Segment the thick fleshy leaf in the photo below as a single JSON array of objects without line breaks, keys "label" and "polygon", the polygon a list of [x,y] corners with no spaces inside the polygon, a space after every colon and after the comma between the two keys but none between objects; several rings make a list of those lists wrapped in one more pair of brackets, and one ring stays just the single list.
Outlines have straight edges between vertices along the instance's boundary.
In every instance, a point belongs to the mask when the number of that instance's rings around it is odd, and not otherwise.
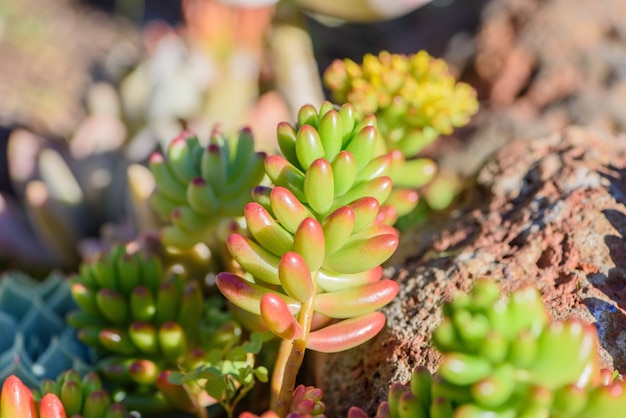
[{"label": "thick fleshy leaf", "polygon": [[369,340],[379,333],[385,324],[385,316],[380,312],[373,312],[362,316],[344,320],[321,329],[311,332],[307,340],[307,348],[320,352],[330,353],[343,351],[357,346]]},{"label": "thick fleshy leaf", "polygon": [[530,370],[530,380],[547,388],[554,389],[563,385],[573,383],[581,387],[587,386],[591,380],[597,377],[599,372],[599,367],[597,363],[597,343],[596,332],[592,325],[586,324],[579,320],[572,319],[566,322],[555,322],[545,329],[539,338],[539,349],[534,363]]},{"label": "thick fleshy leaf", "polygon": [[413,189],[403,188],[397,187],[394,182],[394,187],[388,198],[384,204],[393,206],[396,210],[398,216],[402,216],[409,213],[417,206],[419,198],[417,191]]},{"label": "thick fleshy leaf", "polygon": [[354,233],[358,232],[375,223],[380,208],[380,204],[376,198],[368,196],[369,197],[364,197],[352,202],[349,206],[354,210],[355,216],[355,220]]},{"label": "thick fleshy leaf", "polygon": [[334,211],[327,217],[324,219],[322,227],[324,232],[325,254],[332,254],[343,246],[349,239],[353,232],[356,220],[354,210],[348,206],[342,206]]},{"label": "thick fleshy leaf", "polygon": [[63,404],[57,396],[53,393],[48,393],[43,396],[40,402],[39,406],[40,418],[66,418],[67,416]]},{"label": "thick fleshy leaf", "polygon": [[291,191],[299,201],[304,201],[305,197],[303,192],[304,178],[304,174],[281,156],[271,155],[266,158],[264,164],[266,172],[271,181],[277,186],[284,187]]},{"label": "thick fleshy leaf", "polygon": [[289,161],[297,161],[296,148],[296,132],[294,128],[287,122],[280,122],[277,127],[277,139],[279,148],[281,152],[285,157]]},{"label": "thick fleshy leaf", "polygon": [[397,294],[399,290],[399,286],[395,281],[389,280],[382,280],[362,286],[335,292],[318,294],[315,299],[315,311],[327,316],[334,318],[350,318],[360,316],[378,309],[384,306],[392,300]]},{"label": "thick fleshy leaf", "polygon": [[296,152],[299,162],[303,169],[307,170],[314,161],[325,156],[324,148],[318,133],[314,127],[309,125],[302,125],[297,132],[296,147]]},{"label": "thick fleshy leaf", "polygon": [[303,257],[299,254],[295,252],[288,252],[281,258],[278,271],[280,282],[283,288],[288,295],[301,302],[309,300],[315,294],[315,288],[308,265]]},{"label": "thick fleshy leaf", "polygon": [[181,356],[184,355],[188,348],[186,336],[182,327],[174,321],[166,321],[158,330],[157,335],[160,347],[163,354],[169,361],[179,361]]},{"label": "thick fleshy leaf", "polygon": [[281,225],[291,233],[294,235],[298,227],[303,220],[308,217],[313,217],[313,215],[298,199],[294,194],[284,187],[275,187],[270,194],[270,201],[272,213],[277,218]]},{"label": "thick fleshy leaf", "polygon": [[318,112],[314,106],[310,104],[306,104],[298,110],[297,118],[297,122],[299,126],[310,125],[314,127],[318,127]]},{"label": "thick fleshy leaf", "polygon": [[331,166],[333,171],[334,187],[335,196],[341,196],[350,190],[355,182],[357,174],[357,167],[356,160],[352,154],[347,151],[341,151],[332,161]]},{"label": "thick fleshy leaf", "polygon": [[332,272],[322,269],[318,272],[317,281],[317,288],[326,292],[334,292],[378,281],[382,278],[383,271],[381,266],[377,266],[372,269],[367,271],[350,274]]},{"label": "thick fleshy leaf", "polygon": [[304,191],[308,205],[317,213],[324,215],[329,211],[334,199],[334,179],[332,167],[328,161],[323,158],[319,158],[312,163],[308,168],[305,174],[304,185]]},{"label": "thick fleshy leaf", "polygon": [[330,161],[334,159],[337,154],[342,150],[343,129],[341,117],[335,109],[331,109],[320,119],[319,123],[318,132],[325,151],[325,158]]},{"label": "thick fleshy leaf", "polygon": [[368,165],[374,154],[378,133],[375,127],[371,126],[366,126],[358,132],[356,136],[353,138],[347,146],[346,150],[352,153],[356,159],[358,172],[364,169]]},{"label": "thick fleshy leaf", "polygon": [[[277,294],[279,293],[269,289],[247,281],[241,277],[231,273],[225,272],[217,274],[216,281],[217,286],[223,295],[235,305],[244,310],[253,314],[260,315],[260,301],[264,294],[269,292]],[[293,314],[297,313],[300,308],[300,304],[294,299],[285,295],[280,295],[286,302]]]},{"label": "thick fleshy leaf", "polygon": [[337,252],[326,257],[323,268],[340,273],[356,273],[369,270],[381,264],[391,256],[397,247],[399,241],[397,235],[388,234],[362,240],[350,242]]},{"label": "thick fleshy leaf", "polygon": [[275,294],[267,293],[263,295],[260,304],[260,312],[263,319],[272,332],[281,338],[287,340],[293,340],[299,338],[303,332],[302,328],[296,320],[287,305],[282,298]]},{"label": "thick fleshy leaf", "polygon": [[220,201],[211,184],[201,177],[195,177],[188,185],[186,189],[186,201],[193,210],[201,214],[209,216],[213,216],[220,206]]},{"label": "thick fleshy leaf", "polygon": [[364,169],[359,172],[355,181],[359,182],[368,181],[378,177],[385,176],[390,176],[392,158],[387,154],[383,154],[371,160]]},{"label": "thick fleshy leaf", "polygon": [[226,181],[227,171],[227,162],[228,156],[222,155],[222,149],[217,144],[211,143],[207,147],[202,155],[201,162],[201,169],[202,177],[211,185],[214,190],[220,190],[224,185]]},{"label": "thick fleshy leaf", "polygon": [[301,255],[306,262],[310,271],[318,271],[324,261],[325,253],[324,233],[322,227],[318,221],[313,218],[306,218],[299,226],[294,236],[294,251]]},{"label": "thick fleshy leaf", "polygon": [[293,235],[276,222],[264,207],[257,203],[250,203],[245,206],[244,213],[248,229],[257,242],[266,249],[275,255],[280,257],[288,251],[291,251],[293,247]]},{"label": "thick fleshy leaf", "polygon": [[437,173],[437,164],[433,160],[426,158],[421,158],[405,161],[400,152],[396,151],[396,155],[392,154],[392,158],[399,155],[400,161],[396,161],[393,165],[392,174],[389,176],[392,178],[395,187],[418,188],[427,184],[433,180]]},{"label": "thick fleshy leaf", "polygon": [[0,418],[11,418],[15,417],[26,418],[37,418],[37,414],[33,397],[31,392],[16,375],[11,375],[3,382],[0,398]]},{"label": "thick fleshy leaf", "polygon": [[374,197],[380,205],[386,201],[392,189],[392,182],[390,178],[386,176],[382,176],[361,184],[353,188],[342,196],[336,198],[333,204],[334,207],[349,205],[359,199],[366,197]]},{"label": "thick fleshy leaf", "polygon": [[276,284],[280,284],[278,276],[278,266],[280,259],[263,248],[251,240],[238,234],[231,234],[227,240],[227,247],[232,256],[241,266],[246,271],[254,276],[254,277],[267,283]]}]

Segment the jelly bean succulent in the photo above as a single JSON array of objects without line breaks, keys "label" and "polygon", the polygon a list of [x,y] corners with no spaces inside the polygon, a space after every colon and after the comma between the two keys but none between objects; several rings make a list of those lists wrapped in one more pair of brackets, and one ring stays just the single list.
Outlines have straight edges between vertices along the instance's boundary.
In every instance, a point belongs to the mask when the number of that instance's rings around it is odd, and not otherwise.
[{"label": "jelly bean succulent", "polygon": [[[533,417],[578,418],[619,418],[624,416],[626,408],[626,385],[622,382],[614,382],[611,371],[598,367],[597,335],[594,327],[577,319],[562,321],[550,321],[538,291],[528,286],[513,292],[507,302],[501,299],[499,285],[492,281],[482,280],[477,282],[472,292],[458,297],[443,306],[444,319],[433,335],[433,343],[443,355],[441,365],[433,377],[425,367],[416,367],[409,385],[395,383],[390,388],[388,400],[379,407],[376,417],[426,417],[439,418],[492,417],[496,418]],[[353,407],[348,414],[349,418],[368,417],[362,410]]]},{"label": "jelly bean succulent", "polygon": [[156,182],[156,190],[151,199],[154,209],[163,217],[170,220],[171,224],[162,229],[161,239],[164,245],[188,250],[199,243],[205,243],[210,250],[213,263],[212,269],[218,271],[226,267],[228,263],[224,246],[224,241],[231,230],[238,227],[236,220],[243,215],[244,206],[251,201],[250,189],[259,184],[264,175],[263,162],[266,154],[254,151],[254,140],[250,129],[243,129],[232,139],[214,131],[207,146],[202,146],[195,135],[184,132],[170,143],[165,156],[158,153],[153,154],[150,160],[150,167]]},{"label": "jelly bean succulent", "polygon": [[33,387],[38,386],[42,379],[52,379],[67,368],[74,368],[83,372],[92,368],[92,354],[89,349],[77,340],[75,330],[67,325],[64,319],[66,313],[76,308],[67,280],[60,274],[52,274],[42,281],[38,281],[22,273],[16,272],[9,272],[0,276],[0,382],[11,375],[15,375],[28,385]]},{"label": "jelly bean succulent", "polygon": [[[90,263],[83,263],[79,272],[72,280],[71,292],[80,309],[69,314],[68,321],[77,328],[80,340],[96,349],[98,356],[97,367],[107,381],[116,387],[114,396],[123,398],[124,403],[132,409],[153,413],[172,408],[194,411],[212,401],[204,392],[173,385],[167,380],[171,370],[191,370],[203,363],[207,349],[221,348],[237,340],[241,331],[238,325],[227,316],[213,316],[211,307],[205,307],[204,297],[198,282],[179,275],[166,275],[158,258],[117,246]],[[206,322],[218,318],[218,322]]]},{"label": "jelly bean succulent", "polygon": [[53,395],[57,397],[63,406],[65,413],[68,417],[83,418],[122,418],[127,416],[126,411],[126,407],[121,403],[113,402],[111,396],[103,387],[100,377],[94,372],[89,372],[82,376],[74,370],[69,370],[62,373],[54,380],[45,379],[42,383],[39,391],[35,391],[34,396],[36,400],[42,401],[46,396]]},{"label": "jelly bean succulent", "polygon": [[[477,111],[478,104],[474,90],[467,84],[455,81],[445,61],[431,57],[425,50],[408,56],[383,51],[377,56],[368,53],[364,57],[361,65],[349,59],[335,60],[324,73],[324,82],[331,92],[333,100],[339,103],[351,103],[358,115],[374,114],[377,118],[380,135],[386,152],[397,153],[394,157],[396,161],[393,175],[394,193],[407,193],[406,189],[418,188],[432,182],[438,168],[433,161],[427,158],[416,158],[419,152],[441,135],[449,135],[454,128],[466,125],[471,115]],[[454,184],[436,183],[438,190],[427,196],[435,207],[446,206],[450,201],[450,187],[454,188]]]},{"label": "jelly bean succulent", "polygon": [[385,316],[376,310],[385,305],[397,294],[398,286],[394,281],[382,278],[381,264],[391,256],[398,244],[398,234],[394,228],[383,224],[380,206],[388,197],[392,186],[391,180],[386,174],[390,169],[390,159],[387,155],[375,156],[377,137],[375,117],[358,119],[349,104],[337,109],[328,102],[317,111],[313,106],[304,106],[299,110],[297,127],[284,122],[278,126],[278,140],[282,154],[266,157],[265,170],[273,185],[256,187],[252,193],[254,201],[245,205],[244,214],[249,236],[234,233],[228,237],[227,246],[232,256],[246,273],[240,276],[226,271],[217,275],[217,287],[236,307],[253,315],[261,325],[283,339],[272,378],[273,408],[282,417],[288,412],[296,377],[306,349],[324,352],[342,351],[360,344],[376,335],[384,326]]},{"label": "jelly bean succulent", "polygon": [[16,375],[11,375],[4,380],[0,394],[0,418],[32,417],[33,418],[64,418],[67,416],[61,402],[57,396],[53,394],[48,394],[42,398],[40,402],[36,403],[31,391]]}]

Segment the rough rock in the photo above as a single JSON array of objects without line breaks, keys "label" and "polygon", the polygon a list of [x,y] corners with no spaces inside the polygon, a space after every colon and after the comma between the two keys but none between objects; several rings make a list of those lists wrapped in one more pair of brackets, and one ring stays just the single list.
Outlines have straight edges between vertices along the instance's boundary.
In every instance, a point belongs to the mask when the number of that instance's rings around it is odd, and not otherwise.
[{"label": "rough rock", "polygon": [[506,293],[529,281],[540,290],[551,315],[558,319],[577,317],[597,325],[601,344],[602,365],[626,373],[626,205],[626,138],[579,127],[570,127],[562,133],[530,140],[514,140],[496,153],[479,171],[462,207],[452,210],[443,225],[431,225],[406,234],[388,272],[402,285],[399,295],[385,310],[388,320],[387,328],[370,343],[347,352],[316,357],[317,385],[324,390],[329,416],[342,417],[351,405],[358,405],[373,414],[379,402],[385,398],[390,382],[407,382],[414,366],[422,364],[435,371],[440,357],[430,343],[430,335],[440,321],[440,304],[459,293],[469,291],[477,278],[490,277],[499,281]]}]

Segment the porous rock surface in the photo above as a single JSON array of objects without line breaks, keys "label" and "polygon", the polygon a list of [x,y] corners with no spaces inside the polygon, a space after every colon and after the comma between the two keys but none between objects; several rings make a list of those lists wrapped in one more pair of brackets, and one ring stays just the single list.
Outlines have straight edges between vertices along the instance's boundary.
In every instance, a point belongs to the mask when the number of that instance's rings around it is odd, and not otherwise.
[{"label": "porous rock surface", "polygon": [[430,336],[440,321],[440,304],[459,293],[469,291],[477,278],[490,277],[500,282],[506,293],[530,281],[540,290],[551,315],[558,319],[577,317],[597,325],[601,344],[602,365],[626,372],[626,205],[626,139],[579,127],[569,127],[562,133],[530,140],[522,139],[513,141],[494,154],[479,171],[464,203],[451,210],[447,219],[405,234],[400,249],[391,261],[388,273],[401,284],[400,294],[385,310],[388,319],[387,328],[369,343],[347,352],[316,357],[316,384],[324,390],[328,417],[344,417],[349,406],[358,405],[373,415],[379,402],[385,399],[390,382],[407,382],[415,365],[422,364],[435,371],[440,357],[430,342]]}]

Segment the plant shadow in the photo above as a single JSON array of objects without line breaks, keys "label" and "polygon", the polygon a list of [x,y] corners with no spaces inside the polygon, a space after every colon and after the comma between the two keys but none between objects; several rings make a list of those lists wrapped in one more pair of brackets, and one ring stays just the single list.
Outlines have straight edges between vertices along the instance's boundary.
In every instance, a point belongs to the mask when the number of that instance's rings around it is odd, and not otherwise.
[{"label": "plant shadow", "polygon": [[[585,298],[584,303],[590,313],[596,320],[595,324],[601,344],[612,357],[615,368],[622,373],[626,372],[626,354],[622,345],[618,343],[620,336],[624,337],[626,326],[626,266],[626,213],[615,209],[606,209],[601,212],[617,233],[604,235],[604,242],[609,251],[609,256],[615,267],[609,269],[607,273],[595,272],[587,275],[588,281],[597,289],[606,295],[614,304],[602,299],[594,297]],[[609,165],[602,175],[609,180],[609,194],[622,204],[626,204],[626,169],[621,169]]]}]

